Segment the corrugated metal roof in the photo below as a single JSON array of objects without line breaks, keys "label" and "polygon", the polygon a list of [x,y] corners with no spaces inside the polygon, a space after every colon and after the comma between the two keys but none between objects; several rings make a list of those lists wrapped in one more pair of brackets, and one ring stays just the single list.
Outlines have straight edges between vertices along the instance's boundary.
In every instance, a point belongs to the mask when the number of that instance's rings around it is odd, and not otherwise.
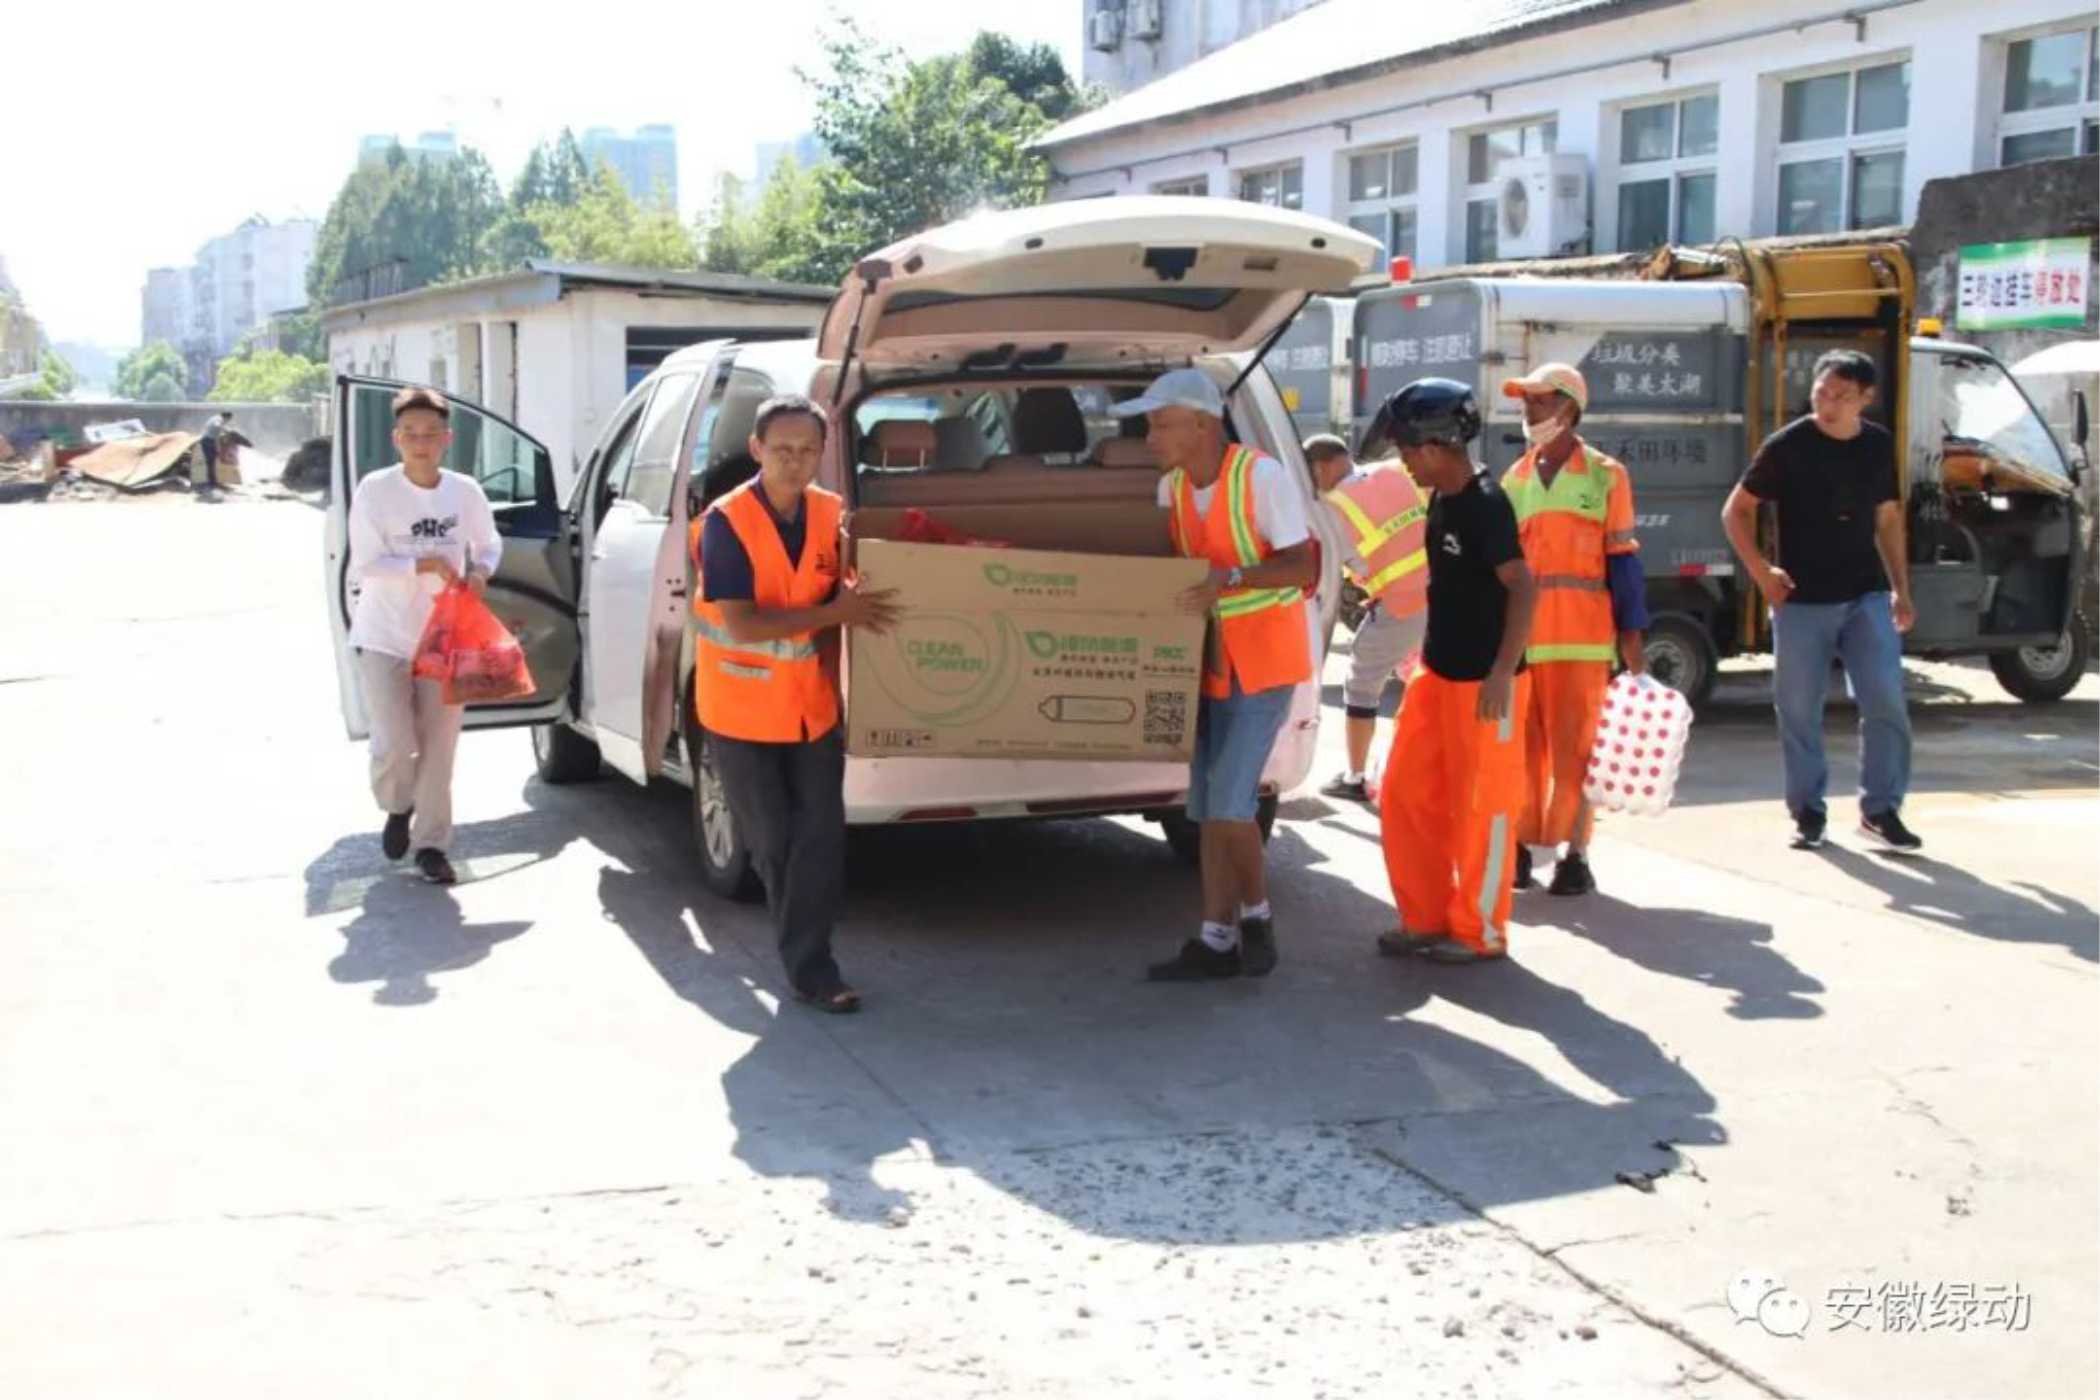
[{"label": "corrugated metal roof", "polygon": [[778,299],[821,301],[827,303],[838,293],[835,286],[787,282],[739,274],[598,264],[562,263],[547,259],[529,259],[526,266],[534,272],[556,275],[567,285],[595,285],[670,289],[727,295],[760,296]]},{"label": "corrugated metal roof", "polygon": [[1386,0],[1327,0],[1050,131],[1032,143],[1039,148],[1057,147],[1154,122],[1280,98],[1316,88],[1378,76],[1399,67],[1508,42],[1531,33],[1597,22],[1623,11],[1683,0],[1450,0],[1440,4]]}]

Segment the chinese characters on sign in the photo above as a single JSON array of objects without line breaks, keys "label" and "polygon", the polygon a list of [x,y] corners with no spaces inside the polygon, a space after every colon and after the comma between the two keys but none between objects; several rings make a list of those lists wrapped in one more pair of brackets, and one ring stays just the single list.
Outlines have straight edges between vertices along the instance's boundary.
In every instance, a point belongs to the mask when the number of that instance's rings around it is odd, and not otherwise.
[{"label": "chinese characters on sign", "polygon": [[1329,351],[1325,346],[1293,346],[1281,356],[1283,363],[1275,368],[1288,371],[1311,372],[1326,370],[1329,366]]},{"label": "chinese characters on sign", "polygon": [[1402,368],[1419,365],[1424,367],[1465,363],[1474,359],[1474,337],[1471,332],[1421,337],[1407,337],[1371,341],[1367,347],[1368,363],[1375,368]]},{"label": "chinese characters on sign", "polygon": [[2080,328],[2085,326],[2090,277],[2090,239],[2074,238],[1963,246],[1959,255],[1956,325],[1967,331],[2019,328]]},{"label": "chinese characters on sign", "polygon": [[1709,442],[1700,434],[1663,436],[1621,436],[1614,440],[1600,438],[1594,445],[1629,468],[1671,466],[1705,466],[1711,457]]},{"label": "chinese characters on sign", "polygon": [[1715,403],[1720,386],[1715,377],[1715,344],[1712,336],[1682,337],[1666,335],[1606,335],[1584,356],[1580,366],[1589,385],[1593,407],[1641,408],[1692,404],[1707,406]]}]

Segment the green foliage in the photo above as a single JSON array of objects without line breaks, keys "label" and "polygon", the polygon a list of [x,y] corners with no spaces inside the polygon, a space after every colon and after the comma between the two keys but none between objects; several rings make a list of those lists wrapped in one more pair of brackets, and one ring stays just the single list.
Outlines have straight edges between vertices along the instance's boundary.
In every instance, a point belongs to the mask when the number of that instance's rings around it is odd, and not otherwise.
[{"label": "green foliage", "polygon": [[39,356],[39,368],[44,386],[48,388],[52,398],[65,398],[72,393],[77,384],[77,377],[71,365],[54,351],[47,348]]},{"label": "green foliage", "polygon": [[62,397],[52,386],[48,379],[40,379],[12,391],[8,396],[10,400],[45,402],[54,401]]},{"label": "green foliage", "polygon": [[807,230],[807,275],[835,281],[860,256],[912,233],[983,210],[1039,203],[1047,193],[1049,166],[1026,143],[1091,100],[1074,84],[1054,49],[1042,44],[1022,46],[1002,35],[981,32],[965,52],[908,63],[897,49],[871,41],[847,18],[823,39],[824,69],[801,75],[816,96],[815,130],[833,158],[813,173],[814,202],[822,211]]},{"label": "green foliage", "polygon": [[503,216],[504,203],[492,169],[480,153],[469,148],[453,159],[412,159],[396,145],[383,160],[363,163],[353,172],[334,200],[319,232],[307,282],[310,305],[330,305],[341,283],[345,294],[356,299],[369,289],[359,283],[365,273],[401,263],[401,286],[412,287],[470,275],[479,270],[484,238]]},{"label": "green foliage", "polygon": [[218,365],[214,387],[206,397],[211,402],[300,402],[327,391],[330,378],[327,364],[314,362],[302,356],[272,349],[224,358]]},{"label": "green foliage", "polygon": [[611,168],[602,165],[575,203],[548,202],[532,206],[525,212],[550,256],[563,261],[690,269],[700,261],[692,232],[681,223],[674,212],[638,205]]},{"label": "green foliage", "polygon": [[[180,353],[166,341],[157,341],[130,352],[119,361],[113,388],[119,397],[162,402],[181,402],[187,395],[187,367]],[[147,392],[156,387],[173,391],[157,394]]]},{"label": "green foliage", "polygon": [[703,229],[702,264],[710,270],[793,281],[828,283],[838,280],[820,235],[822,211],[818,171],[804,171],[790,159],[778,166],[754,205],[747,197],[741,180],[726,175]]}]

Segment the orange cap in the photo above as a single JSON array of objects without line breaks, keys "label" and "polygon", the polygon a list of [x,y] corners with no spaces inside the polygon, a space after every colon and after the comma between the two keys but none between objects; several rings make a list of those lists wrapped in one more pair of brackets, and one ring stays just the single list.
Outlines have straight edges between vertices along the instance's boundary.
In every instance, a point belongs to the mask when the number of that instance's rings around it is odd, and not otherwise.
[{"label": "orange cap", "polygon": [[1551,362],[1540,365],[1524,377],[1506,380],[1502,387],[1503,395],[1510,398],[1520,398],[1544,392],[1559,392],[1573,399],[1582,411],[1587,411],[1587,386],[1583,375],[1574,367],[1564,363]]}]

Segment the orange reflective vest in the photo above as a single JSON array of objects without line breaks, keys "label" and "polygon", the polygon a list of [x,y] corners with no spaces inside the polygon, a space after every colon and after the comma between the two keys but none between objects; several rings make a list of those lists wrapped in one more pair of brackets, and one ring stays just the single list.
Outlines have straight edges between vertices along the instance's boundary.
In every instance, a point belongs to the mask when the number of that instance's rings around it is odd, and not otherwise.
[{"label": "orange reflective vest", "polygon": [[1607,555],[1637,551],[1630,477],[1621,463],[1578,440],[1578,448],[1548,485],[1539,479],[1534,448],[1508,471],[1502,485],[1518,519],[1523,553],[1540,589],[1526,660],[1534,664],[1558,661],[1610,661],[1618,654],[1607,572]]},{"label": "orange reflective vest", "polygon": [[[821,738],[839,723],[840,711],[835,671],[820,649],[815,631],[769,641],[733,640],[719,605],[705,599],[700,575],[696,574],[693,607],[695,638],[695,702],[698,721],[708,730],[730,738],[759,742],[796,742]],[[806,534],[800,561],[790,561],[767,505],[759,497],[760,483],[755,479],[718,500],[710,510],[724,514],[752,563],[755,607],[767,610],[793,610],[820,606],[837,586],[840,570],[841,496],[812,486],[805,493]]]},{"label": "orange reflective vest", "polygon": [[[1245,693],[1301,683],[1312,676],[1309,632],[1303,591],[1296,588],[1242,588],[1225,591],[1215,608],[1219,654],[1207,655],[1202,693],[1213,698],[1228,698],[1234,674]],[[1230,445],[1207,511],[1198,511],[1195,490],[1184,471],[1176,469],[1167,476],[1173,543],[1181,556],[1205,559],[1218,568],[1253,568],[1276,553],[1260,534],[1255,513],[1253,471],[1257,457],[1250,449]]]},{"label": "orange reflective vest", "polygon": [[1427,502],[1405,467],[1396,463],[1348,478],[1325,496],[1351,530],[1353,550],[1365,567],[1362,574],[1345,565],[1351,580],[1393,617],[1408,617],[1427,606],[1427,556],[1424,544]]}]

